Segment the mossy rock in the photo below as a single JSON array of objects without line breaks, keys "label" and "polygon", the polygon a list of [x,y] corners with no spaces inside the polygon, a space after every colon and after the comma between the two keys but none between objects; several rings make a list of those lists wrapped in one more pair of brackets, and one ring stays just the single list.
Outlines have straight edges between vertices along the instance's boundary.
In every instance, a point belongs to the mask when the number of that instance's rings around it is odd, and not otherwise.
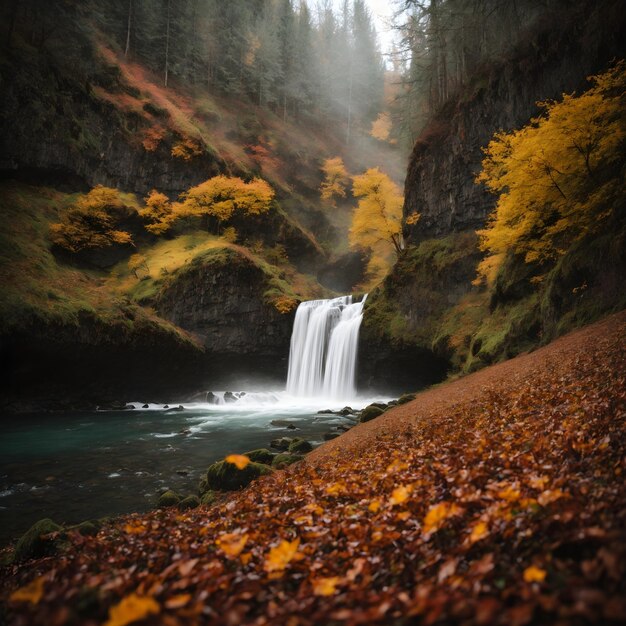
[{"label": "mossy rock", "polygon": [[199,497],[194,495],[189,495],[183,499],[179,502],[178,507],[181,510],[187,510],[195,508],[199,506],[201,502]]},{"label": "mossy rock", "polygon": [[16,546],[13,559],[16,562],[34,558],[37,558],[53,554],[58,550],[58,540],[48,536],[52,533],[60,532],[63,528],[47,517],[33,524],[19,540]]},{"label": "mossy rock", "polygon": [[175,506],[179,504],[181,500],[180,496],[176,492],[169,490],[162,494],[159,498],[157,507],[161,508],[165,508]]},{"label": "mossy rock", "polygon": [[203,493],[208,489],[223,491],[231,491],[240,489],[246,486],[251,482],[261,476],[267,475],[273,472],[272,468],[261,463],[251,462],[240,470],[233,464],[225,461],[220,461],[213,464],[208,468],[205,481],[201,482],[201,492]]},{"label": "mossy rock", "polygon": [[214,491],[208,490],[201,495],[200,500],[200,504],[207,506],[212,505],[217,499],[217,495]]},{"label": "mossy rock", "polygon": [[272,467],[276,469],[283,469],[288,466],[292,464],[303,460],[303,456],[292,454],[287,453],[277,454],[272,463]]},{"label": "mossy rock", "polygon": [[271,465],[273,458],[276,455],[269,450],[265,448],[262,448],[242,453],[249,458],[251,462],[259,463],[267,465]]},{"label": "mossy rock", "polygon": [[305,454],[313,450],[312,444],[308,441],[304,439],[300,438],[295,438],[290,444],[288,448],[288,452],[294,454],[292,453],[301,454]]},{"label": "mossy rock", "polygon": [[416,394],[412,393],[405,393],[398,398],[396,402],[399,405],[407,403],[412,401],[416,398]]},{"label": "mossy rock", "polygon": [[287,451],[293,440],[294,439],[287,437],[280,437],[282,438],[275,439],[271,441],[270,446],[275,449],[283,451]]},{"label": "mossy rock", "polygon": [[84,521],[76,526],[76,530],[83,536],[95,536],[99,531],[102,525],[96,521]]},{"label": "mossy rock", "polygon": [[384,410],[378,406],[369,405],[361,411],[359,421],[362,423],[370,421],[378,417],[383,414]]}]

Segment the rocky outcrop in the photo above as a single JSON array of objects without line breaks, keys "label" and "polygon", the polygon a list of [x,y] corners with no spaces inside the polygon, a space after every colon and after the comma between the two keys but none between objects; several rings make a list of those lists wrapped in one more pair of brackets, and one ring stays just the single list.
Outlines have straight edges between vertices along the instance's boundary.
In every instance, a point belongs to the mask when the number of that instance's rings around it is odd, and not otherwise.
[{"label": "rocky outcrop", "polygon": [[270,293],[278,279],[242,251],[234,248],[221,248],[196,259],[171,278],[160,292],[156,305],[159,314],[197,337],[218,369],[227,362],[234,374],[236,370],[254,369],[248,366],[264,363],[262,372],[271,371],[282,378],[286,375],[286,371],[293,317],[293,313],[280,313],[272,303]]},{"label": "rocky outcrop", "polygon": [[626,15],[622,0],[604,0],[597,2],[579,2],[562,10],[558,15],[547,15],[522,41],[508,58],[473,77],[463,92],[447,103],[418,139],[410,159],[405,186],[404,216],[417,211],[422,215],[419,222],[405,233],[412,242],[457,231],[480,228],[494,205],[494,199],[483,186],[476,185],[474,180],[481,167],[482,151],[496,131],[519,128],[539,112],[536,102],[560,97],[562,93],[583,89],[588,84],[585,78],[606,68],[613,59],[626,56]]},{"label": "rocky outcrop", "polygon": [[200,379],[204,354],[200,346],[191,339],[163,322],[146,316],[138,309],[128,309],[128,318],[113,321],[103,319],[90,312],[82,312],[74,324],[46,321],[34,317],[19,328],[0,336],[0,358],[5,374],[0,382],[0,399],[3,409],[14,411],[92,409],[97,405],[134,399],[169,400],[195,388]]}]

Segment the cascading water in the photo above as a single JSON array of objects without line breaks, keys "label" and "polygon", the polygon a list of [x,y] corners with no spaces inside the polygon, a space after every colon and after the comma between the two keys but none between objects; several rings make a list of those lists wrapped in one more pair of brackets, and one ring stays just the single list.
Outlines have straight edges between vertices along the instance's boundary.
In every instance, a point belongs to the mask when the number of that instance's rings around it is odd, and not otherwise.
[{"label": "cascading water", "polygon": [[352,296],[344,296],[333,299],[302,302],[297,309],[291,340],[287,386],[287,393],[297,397],[314,397],[321,396],[332,399],[350,399],[356,395],[356,364],[359,330],[363,316],[363,309],[366,297],[362,301],[353,303]]}]

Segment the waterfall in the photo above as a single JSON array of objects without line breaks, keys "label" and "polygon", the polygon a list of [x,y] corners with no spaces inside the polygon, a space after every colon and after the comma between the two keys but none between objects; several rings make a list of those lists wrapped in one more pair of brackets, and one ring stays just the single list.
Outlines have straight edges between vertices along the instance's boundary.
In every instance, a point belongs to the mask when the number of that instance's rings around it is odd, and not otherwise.
[{"label": "waterfall", "polygon": [[362,301],[353,303],[352,296],[343,296],[333,299],[302,302],[297,309],[291,339],[287,385],[287,392],[294,396],[303,397],[313,397],[320,396],[332,399],[350,399],[356,395],[356,364],[359,330],[363,316],[363,309],[366,297]]}]

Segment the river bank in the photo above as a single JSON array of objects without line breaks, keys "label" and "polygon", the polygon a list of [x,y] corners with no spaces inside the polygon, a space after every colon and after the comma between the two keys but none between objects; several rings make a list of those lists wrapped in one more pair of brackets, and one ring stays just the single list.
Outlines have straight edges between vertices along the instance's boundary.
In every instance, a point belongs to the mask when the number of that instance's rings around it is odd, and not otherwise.
[{"label": "river bank", "polygon": [[[625,619],[623,550],[626,545],[623,472],[626,449],[625,349],[626,312],[561,338],[544,348],[419,395],[414,402],[392,410],[317,449],[303,463],[261,479],[213,506],[186,511],[164,510],[112,520],[94,537],[72,536],[62,559],[51,558],[4,567],[2,575],[7,614],[14,624],[80,623],[104,620],[111,608],[137,596],[175,623],[192,619],[211,624],[227,623],[234,614],[239,623],[284,623],[296,618],[302,623],[395,623],[410,616],[463,624],[506,623],[619,623]],[[33,582],[42,592],[29,601],[11,591]],[[94,589],[86,605],[67,602],[79,589]]]}]

